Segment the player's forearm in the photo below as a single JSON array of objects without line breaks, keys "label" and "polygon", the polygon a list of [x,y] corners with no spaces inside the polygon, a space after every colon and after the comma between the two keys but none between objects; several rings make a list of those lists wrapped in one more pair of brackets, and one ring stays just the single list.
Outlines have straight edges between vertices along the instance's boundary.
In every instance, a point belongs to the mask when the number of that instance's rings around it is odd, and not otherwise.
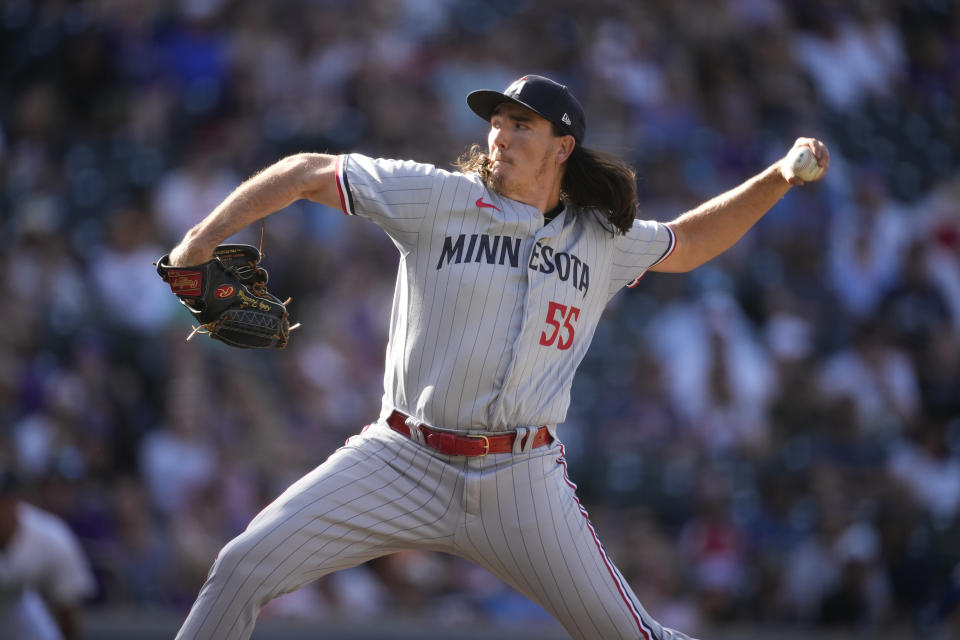
[{"label": "player's forearm", "polygon": [[231,193],[219,206],[199,223],[188,231],[181,243],[171,252],[170,264],[174,266],[198,264],[209,259],[215,248],[227,238],[247,226],[289,205],[299,199],[309,197],[315,200],[318,192],[324,192],[330,188],[326,183],[334,180],[334,157],[317,154],[297,154],[283,159],[247,180]]},{"label": "player's forearm", "polygon": [[792,186],[783,175],[778,162],[737,187],[715,197],[696,208],[683,214],[669,224],[676,234],[677,250],[667,266],[669,271],[682,272],[696,268],[730,248],[775,204],[783,197]]}]

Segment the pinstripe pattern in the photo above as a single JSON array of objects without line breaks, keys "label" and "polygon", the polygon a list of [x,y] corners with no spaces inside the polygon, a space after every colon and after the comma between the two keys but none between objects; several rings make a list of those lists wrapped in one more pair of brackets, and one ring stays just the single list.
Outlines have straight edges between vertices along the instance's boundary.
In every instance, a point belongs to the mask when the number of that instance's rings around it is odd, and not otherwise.
[{"label": "pinstripe pattern", "polygon": [[592,211],[567,208],[546,225],[539,210],[491,192],[477,176],[457,174],[410,162],[372,159],[354,154],[337,158],[337,184],[344,213],[370,218],[386,232],[401,253],[392,308],[381,420],[356,436],[254,518],[247,530],[224,547],[177,638],[221,640],[250,637],[258,611],[267,601],[325,575],[395,551],[412,548],[445,551],[475,561],[542,606],[576,639],[662,639],[687,637],[662,628],[644,610],[604,550],[568,476],[560,442],[532,450],[519,441],[512,453],[475,458],[447,457],[389,430],[384,419],[395,409],[437,426],[469,432],[492,433],[544,424],[553,426],[565,419],[574,372],[587,351],[602,311],[611,296],[671,252],[675,237],[664,224],[637,221],[629,234],[615,237]]},{"label": "pinstripe pattern", "polygon": [[[637,251],[629,246],[623,247],[621,243],[618,243],[618,250],[622,251],[628,255],[638,253],[645,258],[653,254],[662,247],[662,243],[657,242],[654,238],[644,250]],[[674,231],[670,227],[665,225],[665,228],[669,235],[669,239],[666,248],[662,250],[661,255],[649,266],[651,267],[662,262],[672,254],[676,247],[676,237]],[[626,260],[624,266],[620,268],[624,278],[629,280],[633,271],[632,264],[633,260]],[[610,291],[611,296],[615,294],[624,281],[614,279]],[[646,272],[646,270],[625,285],[629,288],[634,288]],[[615,265],[621,264],[615,258]]]},{"label": "pinstripe pattern", "polygon": [[413,443],[384,428],[376,428],[354,437],[319,467],[295,483],[252,521],[245,532],[226,545],[219,555],[178,638],[249,638],[257,612],[268,600],[298,588],[330,572],[350,567],[382,555],[408,548],[448,549],[460,508],[461,481],[457,463],[441,461]]},{"label": "pinstripe pattern", "polygon": [[[407,161],[375,160],[352,153],[338,159],[338,184],[345,213],[372,219],[397,245],[401,257],[393,303],[381,418],[396,408],[432,424],[498,432],[532,424],[555,424],[565,419],[574,372],[585,355],[604,307],[611,296],[669,253],[675,237],[665,224],[638,220],[629,234],[615,237],[592,212],[568,208],[546,226],[538,209],[503,197],[489,190],[478,176],[447,172],[431,166]],[[552,303],[579,310],[571,349],[544,348],[540,343]],[[516,261],[478,259],[480,242],[515,242],[519,248]],[[462,242],[459,253],[445,253],[459,238]]]},{"label": "pinstripe pattern", "polygon": [[[503,461],[501,456],[473,461],[478,468],[467,472],[466,484],[479,493],[479,511],[466,517],[457,534],[456,543],[459,554],[487,569],[541,606],[562,624],[573,638],[591,639],[644,638],[661,638],[662,628],[645,611],[605,553],[575,493],[575,487],[567,477],[560,443],[551,447]],[[673,639],[686,637],[674,632]]]},{"label": "pinstripe pattern", "polygon": [[293,485],[253,520],[247,530],[224,547],[177,638],[221,640],[249,638],[258,612],[267,601],[328,574],[401,549],[420,549],[455,553],[484,567],[551,613],[575,639],[636,639],[687,638],[676,632],[669,635],[646,613],[603,549],[567,475],[560,442],[525,453],[501,454],[472,459],[445,456],[424,448],[378,423],[333,454],[326,462]]}]

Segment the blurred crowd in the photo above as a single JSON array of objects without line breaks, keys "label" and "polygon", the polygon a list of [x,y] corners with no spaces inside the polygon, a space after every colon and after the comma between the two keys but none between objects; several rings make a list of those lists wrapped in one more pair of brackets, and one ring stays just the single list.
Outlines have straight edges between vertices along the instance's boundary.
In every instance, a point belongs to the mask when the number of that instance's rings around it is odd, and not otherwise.
[{"label": "blurred crowd", "polygon": [[[583,501],[608,550],[652,615],[685,631],[748,623],[870,631],[900,624],[928,638],[960,629],[960,81],[960,7],[948,0],[737,0],[637,2],[626,0],[86,0],[6,0],[0,7],[0,274],[5,293],[0,341],[0,459],[27,479],[30,501],[63,517],[80,538],[98,579],[98,594],[88,607],[153,607],[185,614],[219,548],[273,497],[378,415],[396,250],[376,227],[315,204],[297,203],[267,221],[263,248],[273,290],[292,297],[291,315],[304,323],[283,353],[238,352],[202,337],[185,342],[191,322],[151,266],[244,178],[289,153],[313,150],[408,158],[448,168],[471,142],[483,142],[486,127],[465,107],[464,94],[475,88],[501,89],[521,73],[542,73],[567,83],[586,105],[588,146],[618,154],[637,168],[642,216],[664,221],[743,180],[783,155],[799,135],[819,137],[831,147],[831,170],[823,182],[792,191],[731,251],[688,275],[651,274],[612,301],[574,385],[573,408],[560,430]],[[452,557],[406,552],[336,574],[270,604],[262,615],[338,616],[415,615],[450,621],[543,622],[545,614],[485,573]],[[232,240],[258,244],[260,228],[244,231]]]}]

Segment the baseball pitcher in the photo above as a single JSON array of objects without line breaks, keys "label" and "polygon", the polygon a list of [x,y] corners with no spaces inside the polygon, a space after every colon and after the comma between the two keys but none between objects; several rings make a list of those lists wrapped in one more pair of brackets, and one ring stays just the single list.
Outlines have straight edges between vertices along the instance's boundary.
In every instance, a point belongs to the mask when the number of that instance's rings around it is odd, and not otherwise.
[{"label": "baseball pitcher", "polygon": [[[634,172],[620,160],[583,146],[586,124],[583,109],[568,88],[545,77],[529,75],[515,81],[504,91],[478,90],[466,96],[469,107],[490,124],[486,148],[474,145],[452,172],[417,162],[307,153],[286,157],[245,182],[183,238],[165,260],[170,268],[199,271],[228,236],[303,197],[378,224],[399,249],[400,260],[392,306],[381,412],[377,419],[266,507],[219,555],[177,638],[248,639],[261,606],[326,574],[404,549],[436,550],[459,555],[486,568],[551,613],[573,638],[663,640],[688,636],[662,626],[647,613],[605,551],[570,478],[556,427],[566,416],[574,374],[588,348],[605,304],[624,286],[633,286],[648,270],[685,273],[728,249],[792,187],[804,183],[785,157],[735,188],[666,223],[634,219],[638,210]],[[818,140],[803,137],[794,143],[816,157],[818,180],[829,165],[828,149]]]}]

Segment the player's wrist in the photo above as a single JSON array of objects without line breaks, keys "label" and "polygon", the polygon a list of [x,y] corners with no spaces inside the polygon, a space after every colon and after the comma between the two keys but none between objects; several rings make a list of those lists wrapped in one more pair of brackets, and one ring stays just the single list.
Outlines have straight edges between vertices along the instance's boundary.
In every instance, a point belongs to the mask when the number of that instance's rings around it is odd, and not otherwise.
[{"label": "player's wrist", "polygon": [[782,158],[762,172],[759,176],[759,181],[773,187],[781,188],[786,192],[790,187],[801,183],[792,179],[792,177],[785,169]]},{"label": "player's wrist", "polygon": [[216,248],[220,243],[219,239],[209,237],[208,226],[201,223],[189,231],[183,239],[169,254],[169,266],[191,266],[201,264],[211,259]]},{"label": "player's wrist", "polygon": [[212,257],[215,246],[209,247],[205,245],[194,243],[190,243],[185,241],[175,247],[169,254],[169,266],[180,267],[198,265],[207,261]]},{"label": "player's wrist", "polygon": [[774,175],[777,182],[785,184],[787,188],[797,185],[801,185],[803,183],[790,173],[787,166],[783,163],[785,159],[780,161],[772,167],[771,171]]}]

